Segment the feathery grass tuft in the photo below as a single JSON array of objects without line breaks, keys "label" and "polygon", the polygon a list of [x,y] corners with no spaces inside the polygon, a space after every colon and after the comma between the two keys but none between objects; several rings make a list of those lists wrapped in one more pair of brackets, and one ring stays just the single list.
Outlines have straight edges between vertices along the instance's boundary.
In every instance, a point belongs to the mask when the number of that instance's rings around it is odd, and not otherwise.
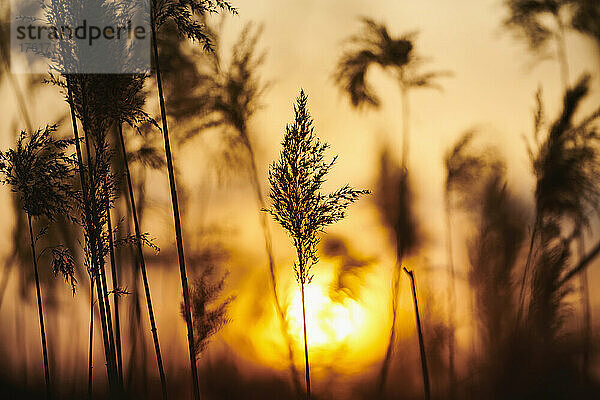
[{"label": "feathery grass tuft", "polygon": [[292,236],[298,255],[298,262],[293,265],[298,283],[304,285],[312,280],[311,267],[318,262],[316,248],[319,241],[318,234],[324,231],[325,227],[345,218],[345,209],[362,195],[369,194],[369,190],[356,190],[346,185],[329,194],[323,194],[320,189],[330,169],[334,164],[337,157],[325,162],[325,152],[330,145],[321,142],[314,134],[313,121],[307,109],[308,98],[302,90],[294,106],[295,120],[293,124],[287,126],[282,144],[283,149],[280,153],[280,159],[271,165],[269,173],[271,208],[266,211]]},{"label": "feathery grass tuft", "polygon": [[[217,305],[214,304],[223,290],[227,274],[213,282],[214,268],[209,266],[204,269],[202,273],[192,284],[190,292],[192,313],[194,332],[194,354],[198,359],[209,343],[210,338],[220,331],[230,320],[227,315],[229,307],[234,298],[233,295],[227,298]],[[182,301],[181,308],[181,314],[185,318],[184,305]]]},{"label": "feathery grass tuft", "polygon": [[294,107],[295,119],[293,124],[287,125],[279,160],[271,164],[269,173],[271,208],[266,210],[290,235],[296,250],[298,261],[294,262],[293,269],[302,294],[307,398],[311,396],[304,289],[306,284],[310,283],[313,277],[311,269],[318,262],[317,249],[319,234],[324,232],[325,227],[344,218],[346,208],[357,200],[361,195],[368,194],[369,190],[354,190],[348,184],[329,194],[322,194],[321,188],[330,169],[336,161],[336,156],[330,161],[325,161],[325,152],[329,146],[325,143],[321,143],[314,133],[313,121],[307,109],[308,98],[302,89]]},{"label": "feathery grass tuft", "polygon": [[75,162],[73,157],[65,154],[66,149],[73,144],[73,140],[54,139],[53,135],[57,128],[56,124],[28,133],[23,130],[20,134],[15,148],[0,153],[0,172],[3,176],[0,182],[11,186],[13,192],[18,193],[24,212],[33,217],[44,217],[52,221],[61,215],[67,216],[72,208],[72,203],[69,201],[73,194],[73,190],[70,181],[75,169]]}]

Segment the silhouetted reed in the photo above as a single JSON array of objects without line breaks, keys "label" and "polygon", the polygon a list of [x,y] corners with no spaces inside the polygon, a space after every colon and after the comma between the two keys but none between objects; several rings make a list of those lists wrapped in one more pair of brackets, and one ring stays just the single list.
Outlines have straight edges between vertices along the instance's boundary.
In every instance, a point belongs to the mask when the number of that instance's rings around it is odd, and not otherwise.
[{"label": "silhouetted reed", "polygon": [[369,67],[377,65],[384,69],[391,69],[392,75],[398,82],[402,98],[402,118],[403,124],[402,137],[401,165],[404,169],[408,165],[410,125],[409,90],[417,88],[441,88],[435,81],[440,77],[449,75],[448,71],[432,71],[422,72],[421,67],[427,61],[416,52],[415,47],[416,32],[407,33],[397,38],[392,37],[385,26],[367,18],[363,18],[363,31],[349,39],[350,48],[341,58],[338,63],[334,78],[343,91],[349,95],[352,105],[356,107],[365,106],[378,107],[380,103],[379,99],[367,81],[367,74]]},{"label": "silhouetted reed", "polygon": [[403,269],[410,279],[412,296],[413,300],[417,330],[419,342],[420,356],[424,389],[424,396],[425,400],[430,400],[431,395],[430,391],[429,374],[428,370],[426,353],[420,315],[417,298],[414,272],[404,267]]},{"label": "silhouetted reed", "polygon": [[[194,327],[194,355],[197,359],[205,349],[209,342],[210,338],[220,331],[229,321],[227,314],[230,303],[233,301],[234,297],[230,296],[217,305],[214,304],[222,293],[227,275],[214,279],[214,267],[210,265],[205,265],[199,277],[195,280],[191,286],[191,294],[192,315]],[[181,307],[182,316],[184,316],[184,306],[182,302]]]},{"label": "silhouetted reed", "polygon": [[[534,121],[534,137],[537,147],[536,153],[530,150],[533,170],[537,180],[535,194],[536,213],[527,260],[521,282],[519,313],[517,317],[517,323],[521,314],[524,300],[523,296],[528,270],[535,261],[534,256],[536,241],[540,239],[542,248],[549,244],[551,237],[562,238],[570,242],[579,235],[580,230],[589,224],[588,211],[597,209],[597,203],[600,193],[598,186],[600,174],[597,165],[598,156],[596,130],[590,129],[589,124],[599,116],[597,112],[587,117],[579,125],[573,126],[573,118],[578,105],[588,92],[588,78],[584,76],[573,89],[568,90],[564,98],[563,111],[556,121],[552,124],[546,137],[541,137],[544,121],[544,114],[539,94],[538,98],[538,107]],[[572,227],[571,233],[560,228],[560,223],[570,223]],[[552,292],[561,289],[557,286]],[[560,268],[567,268],[566,264]],[[558,275],[563,275],[562,270]]]},{"label": "silhouetted reed", "polygon": [[321,143],[314,133],[313,121],[307,108],[308,98],[302,89],[294,107],[295,116],[294,123],[286,127],[279,160],[270,165],[269,174],[271,207],[267,211],[288,233],[292,239],[297,255],[297,260],[293,266],[296,279],[300,287],[302,303],[307,399],[311,397],[310,375],[305,304],[305,286],[311,282],[313,277],[312,267],[318,263],[317,248],[320,233],[324,232],[325,227],[345,218],[345,209],[362,195],[370,193],[366,190],[354,190],[348,184],[330,194],[323,194],[320,189],[330,169],[336,161],[336,157],[331,161],[325,161],[325,152],[329,146],[325,143]]},{"label": "silhouetted reed", "polygon": [[456,281],[452,240],[452,211],[456,200],[461,201],[460,197],[455,200],[454,196],[463,197],[465,190],[472,182],[480,177],[485,163],[483,154],[475,153],[470,149],[476,132],[468,131],[460,137],[458,141],[446,153],[444,159],[445,174],[444,201],[444,209],[446,217],[446,237],[448,278],[447,299],[448,321],[448,343],[450,384],[451,396],[455,397],[456,384],[455,367],[455,339],[454,335],[456,323]]},{"label": "silhouetted reed", "polygon": [[[379,107],[380,101],[366,79],[369,67],[377,65],[385,70],[389,69],[399,85],[402,103],[402,145],[400,157],[400,174],[405,176],[397,182],[401,184],[397,188],[400,201],[407,203],[394,210],[398,203],[384,211],[384,218],[394,222],[390,225],[396,233],[396,239],[402,240],[396,245],[397,253],[396,267],[392,284],[392,324],[389,343],[382,366],[379,383],[380,397],[383,393],[391,356],[395,333],[395,319],[403,253],[411,247],[414,236],[410,221],[411,219],[408,202],[410,195],[408,189],[408,166],[410,135],[410,116],[409,93],[412,88],[440,88],[436,81],[440,77],[450,75],[445,71],[432,71],[422,72],[421,69],[426,60],[415,51],[416,32],[410,32],[396,38],[392,37],[385,26],[367,18],[363,18],[363,32],[349,38],[349,48],[338,62],[334,78],[343,91],[349,95],[352,105],[356,107],[365,106]],[[389,212],[397,215],[392,216]]]},{"label": "silhouetted reed", "polygon": [[[57,126],[53,125],[30,133],[22,131],[18,138],[16,147],[0,154],[0,172],[2,176],[1,183],[11,185],[11,190],[17,194],[22,208],[26,215],[28,220],[31,251],[35,282],[39,322],[42,346],[46,394],[49,400],[52,396],[45,328],[38,268],[38,255],[36,251],[36,243],[40,236],[44,234],[44,230],[34,236],[32,218],[42,218],[52,221],[62,216],[68,216],[71,210],[70,202],[73,192],[70,181],[74,168],[73,158],[65,154],[66,150],[73,144],[73,140],[59,140],[52,138]],[[67,251],[58,249],[52,252],[54,256],[53,266],[56,273],[63,273],[65,277],[74,287],[75,283],[73,259]]]},{"label": "silhouetted reed", "polygon": [[397,320],[396,320],[403,259],[413,253],[421,243],[421,235],[413,208],[414,206],[413,195],[408,170],[397,165],[389,151],[385,149],[380,152],[379,174],[375,196],[375,200],[381,219],[381,223],[386,227],[390,237],[390,241],[395,251],[396,263],[391,284],[391,312],[392,324],[390,328],[390,335],[379,375],[378,386],[378,395],[383,396],[389,368],[394,348]]},{"label": "silhouetted reed", "polygon": [[[171,0],[152,0],[151,5],[151,13],[152,47],[160,107],[163,134],[172,206],[173,210],[180,271],[184,302],[184,313],[186,322],[193,391],[195,400],[199,400],[200,396],[194,347],[193,329],[191,313],[191,307],[184,252],[180,214],[168,127],[167,116],[160,65],[157,38],[157,33],[163,25],[170,22],[176,26],[178,32],[189,39],[197,41],[203,44],[205,50],[211,50],[210,38],[205,32],[204,26],[197,19],[211,13],[216,13],[220,11],[237,12],[227,0],[187,0],[183,1]],[[166,398],[166,391],[163,397]]]},{"label": "silhouetted reed", "polygon": [[[266,208],[259,176],[254,148],[251,141],[249,123],[256,112],[261,106],[261,99],[267,87],[260,79],[259,71],[266,54],[257,54],[256,48],[262,32],[261,28],[254,29],[250,23],[243,30],[232,49],[231,59],[226,66],[223,61],[223,51],[220,47],[219,34],[213,31],[211,35],[215,52],[208,55],[209,64],[207,71],[199,71],[191,82],[197,82],[200,87],[197,94],[192,94],[194,101],[202,107],[200,123],[195,125],[186,137],[203,132],[207,128],[219,128],[229,148],[225,151],[235,152],[240,149],[244,152],[250,167],[250,180],[259,210]],[[288,329],[286,317],[277,292],[276,267],[273,254],[271,234],[266,213],[260,212],[259,216],[264,240],[269,269],[269,276],[277,314],[288,353],[290,370],[292,381],[299,393],[301,390],[294,362],[293,345]]]}]

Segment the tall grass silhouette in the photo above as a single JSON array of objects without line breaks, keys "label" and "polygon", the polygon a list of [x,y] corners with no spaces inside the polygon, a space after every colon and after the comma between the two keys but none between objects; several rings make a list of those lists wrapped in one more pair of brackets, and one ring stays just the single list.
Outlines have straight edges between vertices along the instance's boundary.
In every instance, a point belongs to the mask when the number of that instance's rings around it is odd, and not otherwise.
[{"label": "tall grass silhouette", "polygon": [[[168,127],[167,116],[161,73],[157,38],[157,34],[163,24],[173,23],[180,34],[203,44],[206,51],[211,49],[210,37],[206,34],[203,26],[196,18],[220,11],[238,12],[226,0],[187,0],[183,1],[171,0],[152,0],[151,5],[151,33],[152,49],[159,99],[166,159],[170,188],[171,201],[173,210],[178,256],[184,303],[184,314],[187,328],[188,344],[194,399],[199,400],[200,396],[194,347],[193,329],[189,291],[186,268],[179,207]],[[160,373],[164,380],[164,371]],[[166,398],[166,391],[163,397]]]},{"label": "tall grass silhouette", "polygon": [[454,254],[452,240],[452,211],[456,200],[461,200],[454,198],[461,195],[463,189],[480,176],[484,165],[483,155],[474,153],[471,149],[475,134],[473,131],[468,131],[447,151],[444,157],[445,176],[444,197],[444,209],[446,220],[446,237],[448,278],[447,297],[448,322],[449,338],[448,342],[450,383],[451,396],[456,397],[456,377],[454,372],[456,309],[456,277],[454,261]]},{"label": "tall grass silhouette", "polygon": [[[0,154],[0,172],[2,176],[1,183],[11,185],[11,190],[19,196],[21,207],[27,216],[30,240],[32,261],[34,273],[43,358],[46,396],[49,400],[52,396],[45,325],[38,268],[38,254],[36,250],[36,242],[43,232],[34,235],[32,219],[43,218],[52,222],[61,216],[68,216],[71,210],[71,199],[73,192],[70,182],[74,167],[73,159],[65,154],[66,150],[73,144],[73,140],[59,140],[52,137],[57,127],[53,125],[30,133],[22,131],[18,138],[16,147]],[[62,269],[73,279],[73,267],[71,258],[66,258],[57,261],[58,270]]]},{"label": "tall grass silhouette", "polygon": [[[410,141],[410,113],[409,94],[412,89],[421,88],[440,88],[436,81],[440,77],[449,75],[447,71],[421,71],[422,67],[426,60],[418,54],[415,48],[416,32],[411,32],[398,37],[392,37],[386,26],[368,18],[362,18],[363,28],[362,32],[349,38],[348,48],[338,62],[334,78],[343,91],[350,96],[351,103],[354,107],[369,106],[379,108],[380,101],[367,79],[367,73],[371,67],[378,66],[390,72],[399,85],[402,105],[402,145],[400,155],[400,168],[402,176],[396,181],[398,193],[393,195],[403,202],[410,200],[408,177],[408,164]],[[412,230],[410,205],[398,203],[400,211],[391,224],[396,233],[396,267],[392,284],[392,324],[388,346],[380,374],[379,391],[382,396],[384,390],[393,349],[396,325],[395,319],[401,270],[402,259],[411,246],[412,238],[402,236]],[[449,373],[454,376],[453,368]]]},{"label": "tall grass silhouette", "polygon": [[329,146],[325,143],[321,143],[314,133],[313,121],[308,110],[308,98],[302,89],[294,107],[295,116],[293,124],[287,125],[279,160],[270,165],[269,174],[271,207],[267,211],[289,234],[296,250],[297,260],[293,266],[296,279],[300,287],[303,313],[303,328],[307,398],[311,399],[310,373],[307,334],[305,295],[305,288],[313,279],[312,267],[318,263],[317,248],[320,233],[324,232],[325,227],[345,218],[345,209],[362,195],[370,193],[366,190],[355,190],[348,185],[328,194],[323,194],[320,189],[329,171],[335,162],[336,156],[330,161],[325,161],[325,152]]},{"label": "tall grass silhouette", "polygon": [[[250,123],[252,118],[262,105],[261,100],[269,84],[262,82],[259,69],[263,63],[266,53],[258,53],[257,46],[263,30],[260,26],[256,28],[249,23],[244,28],[233,46],[229,63],[225,64],[218,32],[212,32],[214,53],[209,54],[208,71],[199,72],[195,80],[201,87],[195,101],[203,106],[199,126],[195,126],[193,132],[198,134],[208,128],[219,128],[230,149],[225,151],[235,152],[239,149],[244,150],[250,169],[250,180],[259,210],[265,209],[265,201],[257,165],[256,157],[251,135]],[[286,344],[292,381],[299,393],[301,389],[294,361],[293,343],[289,333],[284,307],[281,303],[277,289],[276,268],[273,252],[271,235],[267,214],[259,212],[260,221],[269,268],[269,276],[277,315],[279,319],[283,337]]]}]

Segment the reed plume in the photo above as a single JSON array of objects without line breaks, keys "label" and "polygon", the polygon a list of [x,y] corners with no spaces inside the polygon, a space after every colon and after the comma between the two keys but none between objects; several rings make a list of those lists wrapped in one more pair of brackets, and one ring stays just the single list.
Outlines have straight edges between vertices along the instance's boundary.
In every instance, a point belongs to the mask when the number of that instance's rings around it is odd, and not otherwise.
[{"label": "reed plume", "polygon": [[329,171],[334,164],[337,157],[330,161],[325,161],[325,152],[330,145],[321,142],[314,133],[313,121],[307,107],[309,99],[302,89],[294,105],[295,118],[293,124],[286,126],[279,160],[270,165],[269,175],[271,207],[267,211],[289,234],[296,250],[297,260],[293,266],[296,280],[300,287],[303,313],[305,365],[307,398],[311,397],[310,375],[305,304],[305,286],[313,280],[312,268],[318,263],[317,246],[320,240],[318,235],[324,232],[326,227],[344,218],[346,208],[359,199],[361,195],[368,194],[368,190],[356,190],[347,185],[329,194],[323,194],[320,189]]},{"label": "reed plume", "polygon": [[[42,218],[52,221],[56,220],[59,216],[68,216],[71,210],[71,199],[73,192],[70,180],[73,174],[74,166],[73,158],[64,154],[73,143],[73,140],[63,140],[55,139],[53,135],[56,130],[56,124],[29,133],[22,131],[18,138],[16,147],[0,154],[0,173],[2,177],[0,182],[11,186],[11,190],[18,195],[21,207],[27,216],[35,283],[43,358],[44,372],[47,400],[52,397],[45,327],[38,267],[38,255],[36,251],[36,243],[41,233],[34,235],[32,220]],[[65,250],[57,250],[54,266],[56,272],[62,272],[74,287],[75,281],[73,259]]]}]

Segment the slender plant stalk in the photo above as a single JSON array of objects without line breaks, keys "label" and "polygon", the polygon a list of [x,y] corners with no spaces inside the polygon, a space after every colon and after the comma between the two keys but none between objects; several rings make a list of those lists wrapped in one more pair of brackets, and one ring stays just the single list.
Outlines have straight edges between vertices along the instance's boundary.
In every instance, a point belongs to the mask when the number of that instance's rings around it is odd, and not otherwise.
[{"label": "slender plant stalk", "polygon": [[336,160],[326,162],[324,154],[329,145],[320,142],[314,135],[313,121],[307,108],[308,98],[302,89],[294,107],[294,124],[286,126],[279,160],[272,163],[269,171],[270,193],[273,208],[266,210],[290,235],[297,253],[297,262],[294,262],[293,269],[300,287],[303,313],[304,346],[307,399],[311,397],[305,298],[305,285],[310,283],[313,277],[312,268],[318,261],[317,253],[318,233],[323,232],[325,227],[343,219],[345,209],[357,200],[362,195],[368,194],[369,190],[356,190],[346,185],[334,192],[325,195],[319,191],[330,168]]},{"label": "slender plant stalk", "polygon": [[[396,325],[397,303],[399,295],[399,283],[401,272],[402,257],[401,253],[406,249],[398,249],[396,264],[396,270],[394,274],[394,282],[392,286],[392,324],[385,356],[381,367],[378,388],[379,397],[383,396],[394,346]],[[401,167],[402,173],[407,173],[407,167],[409,154],[410,140],[410,124],[409,117],[410,113],[409,98],[409,89],[402,81],[402,76],[400,79],[400,85],[402,105],[402,138],[401,161]]]},{"label": "slender plant stalk", "polygon": [[158,335],[155,320],[151,298],[142,246],[142,241],[135,199],[127,156],[122,129],[122,125],[118,124],[119,137],[125,168],[125,173],[127,180],[129,198],[133,217],[136,240],[136,244],[142,277],[149,316],[157,361],[161,383],[163,399],[167,399],[167,393],[166,382]]},{"label": "slender plant stalk", "polygon": [[193,326],[191,315],[191,308],[184,253],[181,222],[172,156],[168,130],[167,116],[161,77],[158,48],[155,23],[152,19],[151,24],[153,53],[156,71],[156,76],[159,98],[165,150],[170,189],[171,198],[174,220],[178,257],[180,272],[184,302],[184,314],[187,330],[189,356],[192,379],[192,386],[195,400],[200,400],[200,395],[198,377],[196,362],[196,357],[194,349]]},{"label": "slender plant stalk", "polygon": [[428,369],[427,364],[425,347],[419,311],[416,292],[414,273],[412,270],[410,271],[404,267],[405,273],[409,276],[411,283],[411,287],[414,306],[415,311],[415,315],[419,341],[422,370],[424,389],[425,400],[430,400],[430,387]]},{"label": "slender plant stalk", "polygon": [[[91,212],[88,201],[89,197],[88,188],[85,177],[85,169],[82,156],[79,133],[78,134],[77,119],[75,113],[75,109],[72,92],[70,77],[66,75],[68,100],[70,107],[73,130],[75,140],[76,152],[79,168],[79,172],[84,201],[84,211],[88,226],[91,226]],[[106,329],[106,317],[103,298],[99,294],[98,300],[100,311],[101,322],[108,380],[111,393],[115,393],[115,375],[113,372],[113,364],[111,361],[110,346]],[[97,258],[96,247],[93,242],[90,247],[91,257],[94,263]],[[101,292],[99,280],[98,282],[98,293]]]},{"label": "slender plant stalk", "polygon": [[456,398],[456,385],[455,362],[455,335],[456,313],[456,295],[455,282],[456,282],[452,243],[452,233],[451,202],[450,193],[445,192],[445,208],[447,231],[447,243],[448,259],[447,263],[448,269],[448,327],[449,331],[448,346],[449,375],[450,399]]},{"label": "slender plant stalk", "polygon": [[[555,15],[555,19],[558,29],[554,36],[557,52],[558,63],[561,71],[560,76],[563,89],[567,90],[569,86],[569,71],[566,51],[565,34],[565,27],[559,15]],[[516,322],[517,326],[520,322],[524,306],[524,290],[528,271],[530,267],[536,236],[539,226],[539,222],[537,219],[531,236],[529,249],[526,263],[521,282],[519,297],[519,305]]]},{"label": "slender plant stalk", "polygon": [[89,342],[88,365],[88,399],[92,399],[93,377],[93,343],[94,321],[94,279],[90,274],[90,314],[89,337]]},{"label": "slender plant stalk", "polygon": [[306,316],[305,307],[305,285],[301,284],[302,309],[303,313],[303,327],[304,341],[305,363],[306,385],[307,392],[305,397],[310,400],[311,396],[310,374],[309,359],[308,353],[307,334]]},{"label": "slender plant stalk", "polygon": [[410,141],[410,113],[409,94],[409,90],[405,84],[401,83],[402,116],[402,143],[401,166],[404,171],[407,168],[409,155]]},{"label": "slender plant stalk", "polygon": [[[277,283],[275,271],[275,265],[272,247],[272,241],[271,234],[268,223],[268,217],[266,213],[260,211],[259,215],[265,243],[265,248],[268,259],[271,287],[273,294],[277,314],[280,321],[280,326],[288,351],[289,365],[292,381],[297,392],[300,393],[300,383],[298,379],[298,373],[295,366],[294,361],[293,345],[288,330],[286,317],[280,302],[277,290]],[[251,175],[252,183],[260,210],[264,210],[265,206],[262,190],[258,176],[255,154],[252,146],[246,134],[242,134],[244,144],[248,152],[251,165]]]},{"label": "slender plant stalk", "polygon": [[43,356],[44,372],[46,388],[46,398],[51,400],[51,393],[50,378],[48,356],[46,337],[41,294],[38,271],[37,259],[31,217],[29,214],[27,216],[28,220],[32,254],[35,280],[39,320],[41,337]]},{"label": "slender plant stalk", "polygon": [[[581,298],[581,302],[583,314],[583,353],[582,368],[584,380],[587,380],[589,376],[589,358],[591,334],[591,309],[587,271],[584,271],[580,276]],[[561,69],[561,76],[564,90],[567,90],[569,85],[569,72],[567,52],[567,48],[565,38],[565,26],[559,15],[556,18],[559,29],[556,37],[557,47],[557,54]],[[585,242],[583,232],[581,232],[578,242],[579,248],[579,260],[583,260],[585,253]]]},{"label": "slender plant stalk", "polygon": [[107,205],[106,209],[108,230],[109,234],[109,252],[111,265],[112,285],[114,302],[115,338],[116,362],[119,381],[121,386],[123,386],[123,373],[122,360],[121,341],[120,328],[119,305],[119,295],[117,292],[118,288],[117,267],[115,257],[114,247],[113,230],[109,205],[107,200]]},{"label": "slender plant stalk", "polygon": [[[113,371],[118,380],[115,344],[112,322],[112,314],[110,306],[104,261],[103,259],[98,258],[98,277],[101,281],[101,285],[98,285],[98,293],[102,295],[104,303],[105,316],[110,348],[110,353]],[[83,112],[83,122],[86,151],[88,163],[88,171],[92,171],[92,158],[90,141],[88,132],[86,132],[87,121],[85,121],[87,117],[87,110],[85,89],[82,94]],[[98,237],[96,237],[97,247],[99,254],[104,254],[104,249],[103,238],[101,237],[101,233],[98,233]],[[90,188],[95,188],[96,184],[92,173],[90,173],[89,179]],[[95,201],[91,202],[93,207],[91,211],[94,216],[99,210],[94,209],[97,205]]]},{"label": "slender plant stalk", "polygon": [[521,282],[520,287],[518,302],[519,302],[518,307],[515,325],[515,330],[520,323],[524,307],[524,300],[525,286],[529,269],[532,261],[534,247],[539,225],[537,218],[531,235],[529,248]]}]

